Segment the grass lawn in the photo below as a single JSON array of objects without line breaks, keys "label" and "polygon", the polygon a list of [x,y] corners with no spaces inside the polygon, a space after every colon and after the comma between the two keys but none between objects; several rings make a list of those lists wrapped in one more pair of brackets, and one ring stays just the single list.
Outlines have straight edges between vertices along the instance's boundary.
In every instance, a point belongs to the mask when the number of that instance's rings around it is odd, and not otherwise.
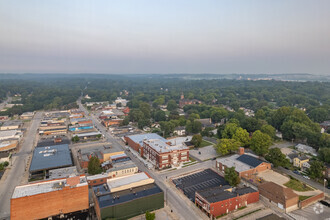
[{"label": "grass lawn", "polygon": [[210,142],[203,140],[202,141],[200,148],[208,146],[211,146],[209,145],[213,146],[214,144]]},{"label": "grass lawn", "polygon": [[305,191],[312,191],[313,189],[306,185],[304,186],[305,185],[301,182],[295,179],[289,179],[291,180],[284,184],[285,186],[290,188],[296,191],[304,192]]},{"label": "grass lawn", "polygon": [[312,196],[306,196],[300,195],[299,197],[299,201],[302,201],[307,199],[311,197]]},{"label": "grass lawn", "polygon": [[193,159],[195,158],[189,157],[189,159],[191,162],[195,162],[197,160]]}]

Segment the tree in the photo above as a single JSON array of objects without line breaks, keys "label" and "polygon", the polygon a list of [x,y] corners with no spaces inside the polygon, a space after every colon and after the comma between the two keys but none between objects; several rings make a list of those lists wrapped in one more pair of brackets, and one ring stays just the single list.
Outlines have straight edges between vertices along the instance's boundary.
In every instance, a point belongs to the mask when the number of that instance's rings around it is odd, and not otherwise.
[{"label": "tree", "polygon": [[141,102],[139,105],[139,110],[143,113],[144,117],[144,118],[149,119],[151,118],[151,109],[149,104],[144,102]]},{"label": "tree", "polygon": [[309,114],[309,117],[316,122],[318,122],[319,123],[324,121],[328,119],[329,117],[329,113],[326,109],[322,108],[316,108],[312,110],[311,110]]},{"label": "tree", "polygon": [[253,133],[250,144],[251,149],[258,155],[264,156],[268,152],[269,148],[272,143],[272,141],[269,135],[263,133],[259,130],[257,130],[257,131]]},{"label": "tree", "polygon": [[266,124],[268,125],[263,125],[261,128],[261,132],[262,132],[269,135],[272,139],[275,138],[276,132],[275,128],[273,126]]},{"label": "tree", "polygon": [[193,121],[196,119],[200,119],[200,115],[196,113],[191,113],[188,118],[188,120]]},{"label": "tree", "polygon": [[155,217],[155,213],[150,213],[152,212],[147,211],[145,215],[146,220],[153,220],[157,217]]},{"label": "tree", "polygon": [[286,157],[281,151],[279,148],[274,148],[270,149],[268,154],[266,155],[265,159],[270,162],[276,167],[280,166],[285,167],[290,163],[288,159]]},{"label": "tree", "polygon": [[318,155],[321,161],[328,163],[330,163],[330,148],[320,148],[318,152]]},{"label": "tree", "polygon": [[167,110],[170,111],[176,110],[178,107],[178,106],[175,100],[169,100],[167,106]]},{"label": "tree", "polygon": [[157,122],[161,121],[165,121],[166,120],[166,116],[165,112],[161,110],[157,110],[154,114],[154,120]]},{"label": "tree", "polygon": [[131,111],[130,109],[129,116],[129,120],[133,122],[138,122],[139,120],[144,118],[144,114],[141,110],[137,109],[132,109]]},{"label": "tree", "polygon": [[256,113],[255,115],[257,119],[265,119],[266,117],[265,111],[263,109],[259,109]]},{"label": "tree", "polygon": [[79,142],[80,139],[79,138],[76,134],[73,138],[72,136],[72,142],[76,143]]},{"label": "tree", "polygon": [[249,133],[244,129],[242,128],[238,128],[234,134],[232,138],[240,142],[241,144],[241,146],[248,146],[250,141]]},{"label": "tree", "polygon": [[98,157],[94,156],[92,156],[89,161],[88,166],[88,173],[92,175],[99,174],[102,172],[102,169],[100,165],[100,161]]},{"label": "tree", "polygon": [[192,121],[194,122],[188,121],[187,122],[186,127],[186,131],[189,133],[196,134],[201,132],[202,130],[202,126],[201,122],[197,121]]},{"label": "tree", "polygon": [[231,139],[232,137],[235,133],[238,128],[238,125],[234,123],[227,123],[225,126],[225,127],[222,133],[222,138]]},{"label": "tree", "polygon": [[127,115],[121,123],[121,126],[125,126],[129,124],[129,118]]},{"label": "tree", "polygon": [[199,147],[201,146],[202,140],[203,140],[201,135],[200,134],[197,134],[193,135],[193,136],[191,141],[194,146],[198,148]]},{"label": "tree", "polygon": [[217,153],[221,155],[226,155],[233,151],[237,151],[241,144],[239,141],[232,139],[220,139],[216,145],[215,146]]},{"label": "tree", "polygon": [[321,161],[313,160],[315,161],[310,162],[310,167],[307,171],[308,174],[311,178],[316,179],[321,179],[323,176],[323,172],[325,169],[323,162]]},{"label": "tree", "polygon": [[211,118],[214,123],[218,123],[219,122],[224,118],[228,116],[228,112],[224,109],[222,108],[218,108],[220,109],[217,109],[211,112]]},{"label": "tree", "polygon": [[226,182],[227,180],[229,184],[234,187],[238,185],[240,182],[240,178],[238,174],[235,170],[235,167],[231,167],[231,168],[226,167],[225,170],[225,177],[224,175]]}]

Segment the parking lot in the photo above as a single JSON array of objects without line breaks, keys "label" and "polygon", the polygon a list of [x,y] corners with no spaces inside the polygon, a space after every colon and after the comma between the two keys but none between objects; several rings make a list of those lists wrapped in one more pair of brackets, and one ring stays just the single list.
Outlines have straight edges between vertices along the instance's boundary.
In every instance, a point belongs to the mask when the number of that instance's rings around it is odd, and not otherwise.
[{"label": "parking lot", "polygon": [[196,158],[202,161],[203,161],[214,158],[218,156],[219,156],[213,146],[208,146],[201,148],[197,149],[193,149],[189,151],[190,155],[191,155]]},{"label": "parking lot", "polygon": [[195,200],[195,192],[197,191],[222,185],[228,185],[228,182],[222,177],[212,170],[211,169],[207,169],[202,171],[185,176],[175,179],[172,180],[175,185],[178,189],[182,190],[185,195],[192,201],[194,202]]}]

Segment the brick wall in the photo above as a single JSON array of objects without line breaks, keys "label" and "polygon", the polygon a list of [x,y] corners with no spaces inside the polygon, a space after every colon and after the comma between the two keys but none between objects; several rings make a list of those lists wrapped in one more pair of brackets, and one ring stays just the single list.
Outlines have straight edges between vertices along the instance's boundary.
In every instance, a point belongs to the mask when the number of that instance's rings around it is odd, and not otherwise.
[{"label": "brick wall", "polygon": [[129,146],[136,151],[139,152],[139,148],[141,151],[141,156],[143,156],[143,148],[137,143],[136,143],[129,138],[130,137],[125,137],[125,139],[128,145]]},{"label": "brick wall", "polygon": [[11,220],[32,219],[38,219],[45,218],[63,213],[69,213],[81,210],[89,209],[88,187],[86,184],[85,186],[70,188],[71,187],[66,187],[61,190],[30,196],[23,197],[19,198],[11,199],[11,206],[10,210],[11,214]]},{"label": "brick wall", "polygon": [[299,208],[301,209],[307,206],[320,200],[324,198],[324,194],[323,192],[319,194],[309,198],[303,201],[300,201],[299,204]]}]

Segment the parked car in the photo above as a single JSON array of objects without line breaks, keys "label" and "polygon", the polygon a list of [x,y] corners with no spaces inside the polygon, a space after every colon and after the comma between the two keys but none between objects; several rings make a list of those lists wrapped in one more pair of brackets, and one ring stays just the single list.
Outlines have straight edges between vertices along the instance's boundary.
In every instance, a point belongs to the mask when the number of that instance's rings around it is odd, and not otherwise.
[{"label": "parked car", "polygon": [[307,179],[309,179],[311,178],[305,175],[303,177]]},{"label": "parked car", "polygon": [[295,170],[292,172],[298,175],[301,175],[299,171]]},{"label": "parked car", "polygon": [[327,201],[323,200],[319,201],[320,203],[328,207],[330,207],[330,205]]}]

